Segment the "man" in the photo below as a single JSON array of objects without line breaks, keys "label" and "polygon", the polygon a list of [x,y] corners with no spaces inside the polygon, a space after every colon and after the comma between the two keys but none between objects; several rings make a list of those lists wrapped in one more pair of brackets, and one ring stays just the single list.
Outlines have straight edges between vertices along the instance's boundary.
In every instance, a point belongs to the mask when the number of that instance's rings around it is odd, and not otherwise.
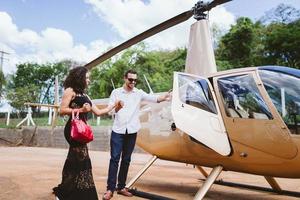
[{"label": "man", "polygon": [[[107,190],[103,197],[104,200],[108,200],[111,199],[116,188],[116,184],[118,179],[117,189],[117,193],[129,197],[134,196],[127,190],[129,189],[125,188],[129,165],[131,160],[131,155],[134,149],[137,133],[141,127],[139,119],[139,115],[140,103],[144,100],[158,103],[166,100],[170,97],[169,93],[158,97],[154,95],[147,94],[142,90],[135,88],[137,81],[137,73],[133,70],[128,70],[124,76],[124,84],[123,86],[112,91],[110,98],[109,105],[113,105],[116,100],[119,100],[124,103],[122,109],[116,112],[112,130],[110,142],[111,152],[111,156],[109,166],[107,185]],[[121,156],[121,163],[119,173],[118,172],[120,156]]]}]

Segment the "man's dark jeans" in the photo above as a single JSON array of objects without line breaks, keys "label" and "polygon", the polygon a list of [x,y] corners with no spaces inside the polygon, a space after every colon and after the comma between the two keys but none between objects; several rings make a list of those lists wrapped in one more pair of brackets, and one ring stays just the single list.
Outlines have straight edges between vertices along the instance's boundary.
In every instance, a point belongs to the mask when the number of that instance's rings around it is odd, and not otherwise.
[{"label": "man's dark jeans", "polygon": [[119,163],[120,157],[122,154],[122,158],[119,172],[118,177],[118,182],[117,189],[123,189],[126,185],[125,183],[127,178],[128,170],[131,159],[131,155],[133,151],[135,145],[137,133],[131,134],[122,134],[116,133],[112,130],[110,142],[111,154],[111,156],[109,166],[108,178],[107,183],[107,190],[114,191],[115,191],[116,187],[116,182]]}]

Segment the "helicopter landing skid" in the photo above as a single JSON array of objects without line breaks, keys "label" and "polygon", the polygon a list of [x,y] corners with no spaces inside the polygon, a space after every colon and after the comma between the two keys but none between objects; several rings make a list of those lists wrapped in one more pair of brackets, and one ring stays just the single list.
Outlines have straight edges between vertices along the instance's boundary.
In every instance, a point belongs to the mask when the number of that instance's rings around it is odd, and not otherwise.
[{"label": "helicopter landing skid", "polygon": [[208,176],[207,172],[200,166],[198,165],[196,166],[197,168],[202,174],[206,179]]},{"label": "helicopter landing skid", "polygon": [[273,189],[275,191],[279,193],[283,191],[282,190],[278,183],[277,182],[274,178],[269,176],[265,176],[265,178],[270,185]]},{"label": "helicopter landing skid", "polygon": [[213,168],[213,169],[207,178],[202,186],[197,193],[194,199],[195,200],[199,200],[203,199],[205,195],[215,181],[218,177],[222,171],[223,169],[223,167],[221,166],[217,166]]},{"label": "helicopter landing skid", "polygon": [[126,186],[126,188],[131,188],[131,187],[137,180],[140,176],[142,176],[145,171],[156,161],[157,157],[157,156],[154,155],[146,164],[136,175],[136,176],[133,177]]},{"label": "helicopter landing skid", "polygon": [[129,191],[135,196],[141,197],[146,199],[157,200],[175,200],[175,199],[162,196],[155,194],[150,193],[141,191],[136,188],[131,189]]},{"label": "helicopter landing skid", "polygon": [[[203,198],[212,185],[216,180],[220,174],[222,172],[223,168],[222,166],[217,166],[213,168],[213,169],[207,177],[202,187],[200,188],[195,197],[194,200],[199,200],[203,199]],[[136,189],[133,189],[131,188],[136,181],[140,178],[151,165],[157,160],[157,156],[154,155],[139,172],[132,178],[126,186],[126,188],[129,188],[130,190],[131,191],[138,196],[139,196],[137,191],[136,193]],[[203,170],[205,172],[199,165],[198,169],[201,171]],[[151,199],[156,199],[156,198],[152,197]],[[158,198],[157,199],[161,199],[162,198]]]}]

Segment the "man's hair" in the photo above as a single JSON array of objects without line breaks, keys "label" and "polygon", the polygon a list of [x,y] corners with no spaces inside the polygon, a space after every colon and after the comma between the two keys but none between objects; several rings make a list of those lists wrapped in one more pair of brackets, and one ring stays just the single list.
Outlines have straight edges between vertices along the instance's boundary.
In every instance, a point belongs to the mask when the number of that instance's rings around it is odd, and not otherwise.
[{"label": "man's hair", "polygon": [[124,75],[125,78],[127,78],[129,73],[132,74],[136,74],[138,73],[134,70],[132,69],[130,69],[126,71]]}]

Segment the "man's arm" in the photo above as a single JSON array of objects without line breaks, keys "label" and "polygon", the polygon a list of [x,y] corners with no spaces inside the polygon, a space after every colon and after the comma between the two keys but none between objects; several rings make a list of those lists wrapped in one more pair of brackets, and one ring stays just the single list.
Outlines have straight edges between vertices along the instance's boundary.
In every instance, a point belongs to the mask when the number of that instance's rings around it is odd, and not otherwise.
[{"label": "man's arm", "polygon": [[158,96],[158,97],[152,94],[148,94],[142,90],[141,89],[142,95],[142,100],[150,101],[151,102],[155,102],[159,103],[163,101],[170,100],[171,96],[171,90],[165,94]]},{"label": "man's arm", "polygon": [[158,103],[172,99],[171,98],[171,94],[172,90],[169,90],[167,93],[162,95],[157,98],[157,101]]}]

